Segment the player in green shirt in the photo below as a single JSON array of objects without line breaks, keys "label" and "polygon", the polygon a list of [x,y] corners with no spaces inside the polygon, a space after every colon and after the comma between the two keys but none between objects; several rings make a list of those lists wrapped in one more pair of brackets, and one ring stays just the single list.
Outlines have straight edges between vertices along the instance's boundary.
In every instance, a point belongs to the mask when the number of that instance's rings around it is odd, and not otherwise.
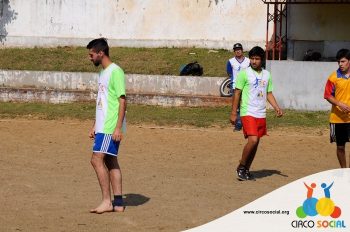
[{"label": "player in green shirt", "polygon": [[[117,157],[119,147],[123,132],[122,130],[125,116],[126,106],[125,81],[123,70],[109,59],[109,48],[106,39],[100,38],[91,41],[88,45],[90,61],[96,66],[102,65],[103,70],[99,73],[98,82],[98,93],[96,103],[96,116],[94,125],[89,134],[89,138],[94,138],[93,155],[92,153],[91,163],[96,173],[100,186],[102,194],[102,201],[100,205],[89,211],[93,213],[101,213],[114,211],[123,212],[124,210],[122,194],[122,176]],[[111,199],[110,184],[112,187],[114,198],[113,202]]]},{"label": "player in green shirt", "polygon": [[243,150],[241,159],[236,171],[239,180],[254,180],[254,179],[249,170],[257,151],[260,139],[263,136],[267,134],[266,125],[266,100],[270,103],[275,110],[278,117],[282,117],[283,113],[279,107],[272,92],[273,88],[271,76],[267,70],[263,69],[262,64],[265,57],[265,51],[259,46],[253,48],[249,51],[250,67],[238,73],[236,83],[230,120],[233,125],[235,124],[237,117],[237,109],[240,101],[240,113],[243,126],[243,132],[248,141]]}]

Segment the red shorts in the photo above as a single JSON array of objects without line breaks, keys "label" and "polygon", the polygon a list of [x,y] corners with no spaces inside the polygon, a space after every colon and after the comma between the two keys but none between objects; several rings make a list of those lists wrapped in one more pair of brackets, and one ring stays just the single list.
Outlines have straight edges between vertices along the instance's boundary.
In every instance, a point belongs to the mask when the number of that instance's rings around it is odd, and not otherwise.
[{"label": "red shorts", "polygon": [[265,135],[267,135],[266,120],[265,118],[256,118],[252,116],[242,116],[241,119],[243,126],[243,132],[246,139],[249,136],[258,136],[259,138]]}]

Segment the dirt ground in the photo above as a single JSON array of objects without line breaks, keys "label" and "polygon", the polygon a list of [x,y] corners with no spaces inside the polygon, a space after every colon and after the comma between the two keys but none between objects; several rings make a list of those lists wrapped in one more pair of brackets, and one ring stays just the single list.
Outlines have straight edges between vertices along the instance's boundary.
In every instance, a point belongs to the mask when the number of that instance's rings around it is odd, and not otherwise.
[{"label": "dirt ground", "polygon": [[240,182],[235,179],[234,170],[240,157],[242,148],[245,143],[241,132],[233,133],[231,129],[210,128],[206,129],[182,128],[161,128],[148,125],[128,127],[127,135],[121,146],[119,158],[123,174],[123,190],[127,207],[125,213],[107,213],[100,215],[88,213],[89,209],[98,205],[101,197],[96,177],[90,163],[92,141],[87,136],[92,121],[52,121],[17,119],[15,120],[0,120],[0,231],[160,231],[180,231],[203,224],[226,214],[289,182],[310,174],[329,169],[338,168],[335,152],[335,145],[328,142],[328,130],[312,129],[275,129],[262,139],[257,155],[252,167],[252,172],[258,179],[254,182]]}]

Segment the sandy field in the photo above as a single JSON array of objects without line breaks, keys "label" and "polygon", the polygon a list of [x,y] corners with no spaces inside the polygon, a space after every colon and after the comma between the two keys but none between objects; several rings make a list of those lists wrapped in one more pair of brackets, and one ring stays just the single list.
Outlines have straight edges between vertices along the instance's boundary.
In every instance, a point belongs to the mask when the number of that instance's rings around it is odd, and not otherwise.
[{"label": "sandy field", "polygon": [[127,207],[125,213],[107,213],[99,215],[89,213],[89,209],[100,204],[101,194],[95,174],[90,164],[92,141],[87,137],[92,121],[74,121],[70,120],[54,121],[16,119],[12,120],[0,120],[0,231],[101,231],[180,231],[203,224],[226,214],[290,182],[310,174],[339,167],[335,153],[335,145],[329,143],[328,130],[312,129],[272,129],[267,136],[262,139],[256,158],[252,166],[252,173],[257,177],[257,181],[243,182],[237,181],[234,171],[245,143],[241,132],[234,132],[230,129],[212,128],[205,129],[185,128],[162,128],[149,125],[129,126],[120,150],[119,160],[123,175],[123,191]]}]

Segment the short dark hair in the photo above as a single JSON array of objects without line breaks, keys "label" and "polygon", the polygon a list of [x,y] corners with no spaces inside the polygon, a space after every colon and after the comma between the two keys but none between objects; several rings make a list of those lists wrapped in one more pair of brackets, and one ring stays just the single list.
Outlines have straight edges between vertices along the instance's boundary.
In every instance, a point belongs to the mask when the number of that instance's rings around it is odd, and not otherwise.
[{"label": "short dark hair", "polygon": [[349,60],[350,60],[350,53],[349,49],[341,49],[337,52],[336,57],[336,58],[339,62],[340,59],[345,58]]},{"label": "short dark hair", "polygon": [[254,47],[250,50],[248,56],[249,54],[249,58],[251,58],[253,56],[259,56],[263,61],[265,57],[265,52],[261,47],[257,46],[256,46]]},{"label": "short dark hair", "polygon": [[86,47],[88,49],[92,49],[96,52],[99,53],[97,52],[103,51],[106,56],[109,56],[109,47],[106,38],[97,38],[99,39],[95,39],[91,41],[90,41]]}]

